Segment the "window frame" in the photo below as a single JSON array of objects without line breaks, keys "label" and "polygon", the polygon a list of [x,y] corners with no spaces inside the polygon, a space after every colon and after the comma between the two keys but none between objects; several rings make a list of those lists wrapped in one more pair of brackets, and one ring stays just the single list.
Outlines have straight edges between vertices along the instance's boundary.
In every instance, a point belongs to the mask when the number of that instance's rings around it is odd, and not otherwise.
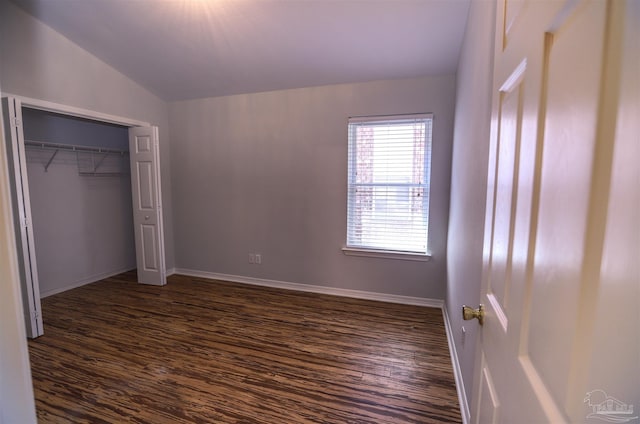
[{"label": "window frame", "polygon": [[[347,206],[347,223],[345,243],[342,248],[343,254],[351,256],[360,256],[417,261],[429,261],[431,257],[429,243],[431,186],[431,173],[434,117],[434,113],[418,113],[414,114],[386,115],[349,117],[347,128],[348,133]],[[353,206],[352,192],[357,164],[358,156],[354,153],[352,144],[358,142],[351,132],[356,131],[358,124],[374,123],[379,124],[387,123],[400,125],[414,120],[421,120],[430,121],[425,130],[424,163],[423,162],[424,182],[421,186],[424,190],[426,223],[426,230],[425,239],[426,247],[424,252],[387,249],[376,247],[370,247],[353,244],[348,244],[352,221]],[[407,187],[415,186],[415,183],[407,183]]]}]

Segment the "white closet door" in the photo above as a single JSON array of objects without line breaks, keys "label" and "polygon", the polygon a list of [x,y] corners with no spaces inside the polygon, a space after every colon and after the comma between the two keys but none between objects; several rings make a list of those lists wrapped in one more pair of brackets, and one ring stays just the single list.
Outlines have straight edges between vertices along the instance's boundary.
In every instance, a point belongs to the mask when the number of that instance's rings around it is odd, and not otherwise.
[{"label": "white closet door", "polygon": [[143,284],[166,285],[166,276],[160,182],[160,173],[158,131],[158,127],[134,127],[129,130],[129,136],[131,167],[131,174],[135,236],[138,282]]},{"label": "white closet door", "polygon": [[11,181],[13,210],[16,235],[17,253],[21,277],[21,288],[27,336],[31,338],[37,337],[43,334],[43,324],[41,310],[39,284],[36,260],[34,239],[31,215],[31,211],[24,145],[24,138],[22,122],[22,106],[20,100],[10,97],[3,98],[4,124],[6,139],[6,151],[9,167],[9,177]]}]

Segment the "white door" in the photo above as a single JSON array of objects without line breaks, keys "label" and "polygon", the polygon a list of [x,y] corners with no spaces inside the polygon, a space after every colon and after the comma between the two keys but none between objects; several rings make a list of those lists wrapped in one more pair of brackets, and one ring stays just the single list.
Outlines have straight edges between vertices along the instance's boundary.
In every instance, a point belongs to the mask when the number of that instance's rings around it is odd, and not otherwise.
[{"label": "white door", "polygon": [[22,106],[19,100],[10,97],[3,98],[4,126],[6,137],[6,156],[8,160],[10,178],[12,190],[12,199],[18,257],[20,272],[23,306],[25,318],[27,336],[31,338],[37,337],[43,334],[43,324],[41,311],[40,296],[33,230],[31,216],[31,208],[24,147],[24,140],[22,124]]},{"label": "white door", "polygon": [[491,143],[485,233],[483,286],[481,296],[486,312],[477,357],[472,423],[640,422],[640,314],[640,167],[639,48],[640,3],[636,0],[550,1],[507,0],[498,2],[493,91]]},{"label": "white door", "polygon": [[166,276],[160,183],[159,144],[157,127],[134,127],[129,129],[129,135],[133,205],[138,282],[143,284],[162,285],[166,284]]}]

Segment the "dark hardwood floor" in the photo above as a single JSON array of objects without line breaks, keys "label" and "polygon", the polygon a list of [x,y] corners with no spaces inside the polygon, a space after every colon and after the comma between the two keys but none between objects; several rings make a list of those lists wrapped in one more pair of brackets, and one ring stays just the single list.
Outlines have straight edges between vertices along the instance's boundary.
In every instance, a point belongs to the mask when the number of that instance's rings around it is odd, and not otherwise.
[{"label": "dark hardwood floor", "polygon": [[29,343],[38,418],[40,423],[321,423],[416,423],[461,422],[441,310],[242,285],[181,276],[170,276],[168,286],[158,287],[135,284],[135,273],[127,273],[43,299],[45,335]]}]

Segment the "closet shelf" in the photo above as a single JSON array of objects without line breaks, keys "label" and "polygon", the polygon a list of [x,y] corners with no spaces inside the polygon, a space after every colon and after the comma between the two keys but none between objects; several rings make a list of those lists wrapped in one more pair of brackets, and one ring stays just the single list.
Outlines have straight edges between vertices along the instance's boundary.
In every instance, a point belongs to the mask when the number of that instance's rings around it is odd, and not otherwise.
[{"label": "closet shelf", "polygon": [[80,171],[79,170],[78,175],[85,176],[93,176],[114,177],[118,176],[129,175],[129,173],[125,172],[88,172]]},{"label": "closet shelf", "polygon": [[[76,145],[55,143],[31,140],[25,140],[25,147],[36,148],[43,150],[52,150],[53,152],[44,167],[46,173],[49,167],[60,150],[67,151],[76,153],[78,166],[78,174],[86,176],[111,176],[128,175],[128,172],[99,172],[98,169],[109,155],[119,156],[124,159],[125,156],[128,156],[129,152],[125,150],[112,149],[108,148]],[[91,161],[90,170],[81,169],[79,153],[86,153],[91,155]],[[100,155],[96,164],[96,154]]]},{"label": "closet shelf", "polygon": [[110,153],[123,155],[127,155],[130,153],[125,150],[112,149],[100,147],[83,146],[77,145],[66,144],[46,142],[30,140],[25,140],[25,146],[30,147],[38,147],[42,149],[65,150],[70,151],[81,152]]}]

